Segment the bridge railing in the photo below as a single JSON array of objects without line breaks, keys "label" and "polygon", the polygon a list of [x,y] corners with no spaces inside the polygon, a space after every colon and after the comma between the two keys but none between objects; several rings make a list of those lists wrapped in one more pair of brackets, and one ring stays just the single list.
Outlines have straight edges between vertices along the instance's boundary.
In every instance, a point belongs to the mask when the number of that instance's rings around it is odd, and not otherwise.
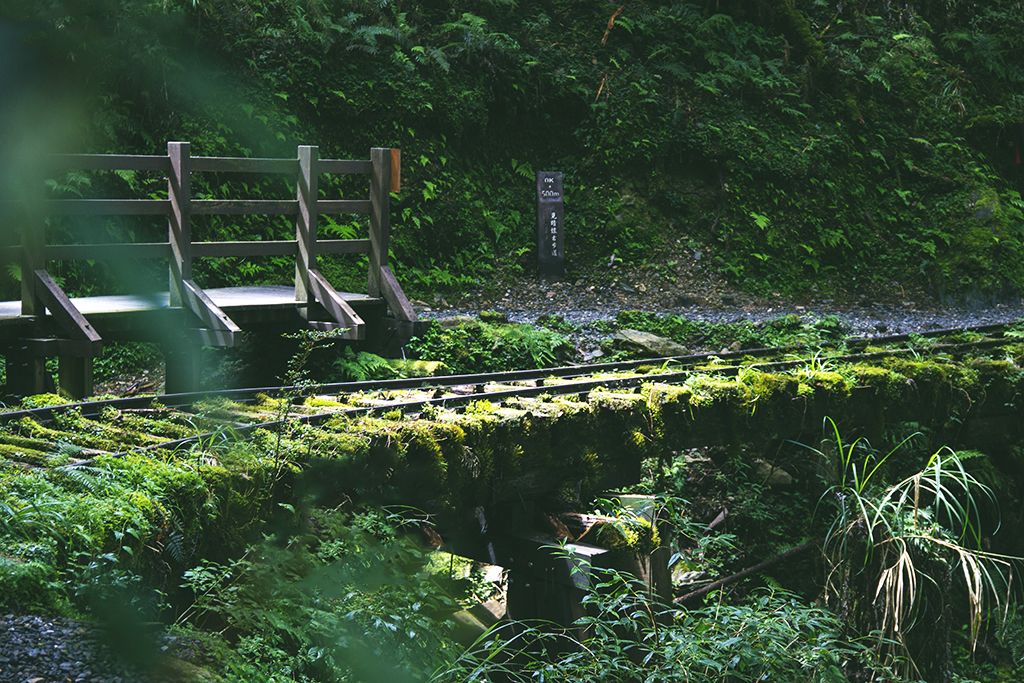
[{"label": "bridge railing", "polygon": [[[344,338],[365,339],[366,323],[319,271],[317,257],[325,254],[368,254],[367,296],[385,300],[400,330],[410,330],[417,317],[389,266],[388,250],[390,234],[389,195],[400,187],[400,155],[397,149],[371,148],[369,160],[320,159],[317,146],[300,146],[294,159],[205,157],[192,155],[189,142],[168,142],[167,155],[115,155],[55,154],[45,159],[45,171],[153,171],[167,174],[168,199],[46,199],[42,175],[28,186],[39,188],[38,200],[17,202],[14,210],[21,225],[20,244],[0,248],[0,261],[21,264],[21,316],[39,319],[48,308],[62,338],[29,340],[37,375],[42,375],[41,357],[57,355],[62,359],[76,359],[90,378],[91,360],[100,353],[101,338],[47,271],[49,262],[73,260],[169,259],[169,306],[189,310],[199,318],[203,327],[191,330],[193,338],[203,346],[230,346],[240,341],[240,329],[193,280],[193,259],[207,257],[293,256],[295,260],[295,299],[298,312],[306,316],[310,326],[321,329],[344,328]],[[167,242],[50,244],[46,240],[46,217],[53,215],[80,216],[167,216],[168,236]],[[192,173],[282,174],[295,178],[296,199],[196,199],[192,192]],[[192,241],[192,216],[261,215],[296,216],[294,240]],[[318,217],[343,214],[369,214],[369,235],[363,239],[319,239]],[[363,199],[320,199],[319,178],[326,174],[361,174],[369,176],[369,195]],[[332,321],[309,320],[309,303],[319,302]],[[7,202],[8,214],[14,204]]]},{"label": "bridge railing", "polygon": [[[20,246],[3,248],[0,258],[22,264],[22,315],[34,315],[56,304],[52,281],[44,281],[48,261],[168,258],[170,306],[191,309],[212,333],[205,341],[214,345],[232,344],[238,329],[202,292],[192,279],[192,259],[206,257],[294,256],[296,302],[320,302],[337,325],[346,328],[345,336],[356,340],[365,337],[365,323],[318,271],[318,255],[366,253],[369,261],[367,295],[384,299],[398,322],[415,322],[416,316],[387,263],[390,232],[389,193],[400,189],[399,149],[371,148],[369,160],[320,159],[317,146],[300,146],[295,159],[202,157],[192,156],[189,142],[168,142],[168,155],[52,155],[45,164],[49,170],[153,171],[168,173],[168,199],[44,199],[33,212],[40,216],[22,231]],[[99,244],[46,244],[43,215],[168,216],[168,242]],[[281,174],[296,178],[295,200],[195,199],[190,188],[192,172]],[[192,242],[192,217],[211,215],[295,215],[295,240]],[[319,176],[323,174],[369,174],[369,198],[328,200],[318,198]],[[320,215],[369,214],[369,236],[364,239],[319,239],[317,222]],[[77,323],[71,331],[79,339],[89,337]]]}]

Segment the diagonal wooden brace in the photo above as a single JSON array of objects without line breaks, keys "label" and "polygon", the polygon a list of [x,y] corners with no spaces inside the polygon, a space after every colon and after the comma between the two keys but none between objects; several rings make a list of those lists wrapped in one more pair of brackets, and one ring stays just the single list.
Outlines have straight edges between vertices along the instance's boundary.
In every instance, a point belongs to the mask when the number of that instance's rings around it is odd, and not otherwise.
[{"label": "diagonal wooden brace", "polygon": [[203,290],[192,280],[187,279],[183,281],[183,296],[182,304],[196,315],[213,334],[210,338],[211,345],[220,346],[234,346],[241,343],[241,328],[215,304]]},{"label": "diagonal wooden brace", "polygon": [[408,322],[414,322],[418,320],[418,316],[405,295],[392,271],[390,266],[381,266],[381,292],[396,320]]},{"label": "diagonal wooden brace", "polygon": [[62,332],[73,340],[84,343],[76,354],[85,357],[95,357],[100,354],[102,347],[102,340],[100,336],[48,273],[44,270],[34,270],[35,292],[53,317]]},{"label": "diagonal wooden brace", "polygon": [[365,339],[366,328],[363,320],[334,289],[318,270],[311,269],[308,271],[310,291],[318,302],[323,306],[334,321],[347,328],[340,338],[352,340],[360,340]]}]

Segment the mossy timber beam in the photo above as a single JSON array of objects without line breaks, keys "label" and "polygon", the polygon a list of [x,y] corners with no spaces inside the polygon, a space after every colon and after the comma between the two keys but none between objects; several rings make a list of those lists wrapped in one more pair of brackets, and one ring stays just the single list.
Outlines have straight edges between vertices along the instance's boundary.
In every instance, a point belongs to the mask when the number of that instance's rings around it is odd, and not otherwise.
[{"label": "mossy timber beam", "polygon": [[[46,271],[48,260],[109,260],[167,258],[169,262],[167,306],[193,314],[202,327],[181,330],[188,345],[166,343],[168,391],[189,391],[198,387],[198,345],[232,346],[240,341],[241,327],[194,282],[192,272],[193,258],[211,257],[295,256],[294,310],[314,329],[343,329],[343,339],[365,340],[367,324],[348,301],[364,295],[340,295],[319,271],[317,261],[319,255],[367,253],[369,260],[368,295],[389,305],[401,338],[412,336],[419,321],[388,265],[389,193],[399,191],[399,149],[371,148],[369,160],[320,159],[317,146],[299,146],[296,159],[193,157],[189,142],[172,141],[167,144],[167,155],[51,155],[40,164],[37,183],[29,183],[31,195],[19,203],[18,216],[22,225],[20,245],[0,249],[0,258],[20,263],[22,272],[34,275],[23,278],[19,335],[31,326],[31,335],[12,340],[8,331],[9,390],[25,394],[49,391],[44,358],[58,353],[61,389],[75,398],[92,393],[92,358],[99,353],[101,341],[96,331]],[[156,171],[168,174],[168,199],[75,199],[45,200],[42,189],[45,170]],[[105,216],[168,216],[168,242],[150,243],[46,245],[45,218],[47,214]],[[196,172],[284,174],[297,177],[295,200],[193,200],[190,176]],[[192,215],[296,215],[295,240],[216,242],[192,242]],[[317,223],[319,215],[369,213],[370,229],[367,239],[318,240]],[[357,200],[320,200],[318,177],[323,174],[369,174],[370,198]],[[330,320],[315,320],[310,307],[317,303]],[[54,339],[44,331],[54,324],[67,339]]]}]

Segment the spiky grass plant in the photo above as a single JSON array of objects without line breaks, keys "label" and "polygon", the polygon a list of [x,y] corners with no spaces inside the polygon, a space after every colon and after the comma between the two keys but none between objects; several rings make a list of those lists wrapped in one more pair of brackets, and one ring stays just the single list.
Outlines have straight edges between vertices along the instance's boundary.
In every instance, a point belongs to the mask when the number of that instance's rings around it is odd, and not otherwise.
[{"label": "spiky grass plant", "polygon": [[[985,551],[979,523],[981,504],[996,505],[994,493],[965,468],[963,455],[944,447],[930,456],[920,471],[889,486],[879,481],[884,464],[910,437],[881,458],[860,440],[845,444],[834,421],[826,420],[826,429],[831,433],[818,451],[829,470],[830,485],[820,502],[834,508],[835,517],[824,543],[827,572],[825,587],[827,601],[849,625],[879,633],[879,651],[892,662],[903,661],[906,675],[920,675],[922,668],[929,669],[942,680],[949,678],[949,612],[955,575],[961,576],[967,599],[971,649],[975,648],[985,614],[1004,614],[1012,579],[1012,558]],[[909,633],[929,617],[935,627],[918,659],[929,653],[930,666],[916,665]],[[861,597],[874,595],[868,602]]]}]

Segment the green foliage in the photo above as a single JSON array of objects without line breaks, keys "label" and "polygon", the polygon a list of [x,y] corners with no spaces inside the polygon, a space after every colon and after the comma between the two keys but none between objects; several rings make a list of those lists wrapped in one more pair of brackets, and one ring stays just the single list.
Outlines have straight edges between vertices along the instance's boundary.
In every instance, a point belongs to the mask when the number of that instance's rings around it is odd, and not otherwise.
[{"label": "green foliage", "polygon": [[549,367],[567,357],[572,347],[567,337],[560,333],[544,327],[535,327],[523,324],[494,325],[480,321],[473,321],[444,330],[436,324],[432,325],[425,334],[412,340],[406,348],[420,358],[441,361],[455,374]]},{"label": "green foliage", "polygon": [[99,381],[118,376],[137,374],[143,369],[151,368],[159,365],[163,360],[161,352],[155,344],[143,343],[125,343],[121,344],[106,342],[100,357],[93,360],[93,366],[94,380]]},{"label": "green foliage", "polygon": [[615,324],[620,329],[635,329],[670,338],[690,348],[706,348],[718,350],[736,345],[736,349],[747,349],[794,345],[817,346],[836,344],[844,338],[846,331],[836,316],[826,316],[811,323],[804,323],[799,316],[793,315],[784,316],[770,320],[762,324],[744,320],[734,323],[715,323],[691,320],[683,316],[669,314],[663,315],[641,311],[621,311],[616,318]]},{"label": "green foliage", "polygon": [[338,381],[365,381],[377,379],[388,379],[398,377],[400,372],[388,363],[387,359],[365,351],[353,351],[352,347],[346,347],[333,364],[334,375],[331,380]]},{"label": "green foliage", "polygon": [[[919,472],[888,486],[879,480],[881,470],[894,451],[879,458],[869,449],[858,449],[859,442],[844,443],[835,424],[830,422],[824,450],[819,452],[830,471],[822,502],[834,511],[834,520],[824,542],[827,562],[826,601],[861,630],[878,629],[881,637],[877,649],[893,664],[902,659],[904,675],[945,676],[949,668],[949,617],[942,620],[940,628],[930,627],[924,637],[931,647],[919,655],[912,646],[915,627],[931,621],[928,614],[942,614],[954,604],[952,581],[957,578],[956,590],[965,592],[971,652],[979,638],[984,618],[1001,616],[1003,600],[1009,600],[1010,558],[989,553],[983,548],[979,514],[982,505],[995,503],[994,493],[970,474],[964,461],[976,455],[944,449],[931,455]],[[866,588],[875,596],[871,606],[857,606],[859,592]]]}]

